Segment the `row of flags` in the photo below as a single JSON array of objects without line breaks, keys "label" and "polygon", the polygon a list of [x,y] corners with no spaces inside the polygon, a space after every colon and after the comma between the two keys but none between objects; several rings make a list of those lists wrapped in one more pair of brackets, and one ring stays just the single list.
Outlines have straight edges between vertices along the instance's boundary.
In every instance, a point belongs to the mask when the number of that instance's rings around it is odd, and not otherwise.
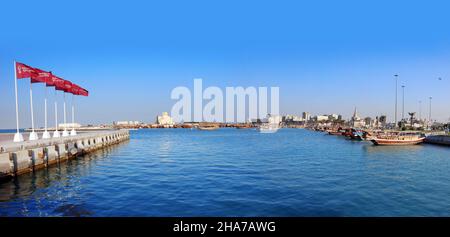
[{"label": "row of flags", "polygon": [[72,95],[88,96],[89,92],[85,89],[67,80],[65,80],[55,75],[50,72],[45,71],[38,68],[34,68],[25,64],[16,61],[16,79],[30,78],[32,83],[45,83],[47,87],[55,87],[56,90],[65,91],[63,92],[74,94]]},{"label": "row of flags", "polygon": [[[55,87],[55,130],[53,134],[53,138],[57,138],[61,136],[58,130],[58,116],[56,95],[57,91],[62,91],[64,96],[63,113],[65,126],[62,135],[63,137],[68,136],[77,136],[74,125],[74,96],[89,96],[89,91],[72,82],[61,78],[55,75],[50,71],[46,71],[41,69],[32,67],[20,62],[14,62],[15,74],[15,92],[16,114],[16,126],[17,132],[14,136],[14,142],[20,142],[24,141],[22,134],[20,133],[19,120],[18,103],[17,82],[19,79],[30,78],[30,106],[32,131],[29,134],[28,140],[37,140],[40,138],[34,129],[34,121],[32,83],[45,83],[45,98],[44,102],[45,106],[45,129],[42,135],[42,139],[49,139],[51,136],[47,129],[47,87]],[[69,134],[67,130],[66,115],[66,93],[72,94],[72,129]]]}]

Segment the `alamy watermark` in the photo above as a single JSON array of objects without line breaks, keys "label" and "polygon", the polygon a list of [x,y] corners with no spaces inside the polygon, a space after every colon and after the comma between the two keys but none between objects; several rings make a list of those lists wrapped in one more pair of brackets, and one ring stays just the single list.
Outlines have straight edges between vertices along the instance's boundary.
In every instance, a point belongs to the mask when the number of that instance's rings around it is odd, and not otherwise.
[{"label": "alamy watermark", "polygon": [[213,86],[208,87],[203,90],[203,79],[194,79],[194,90],[192,94],[189,88],[182,86],[174,88],[171,93],[171,99],[177,100],[171,110],[171,115],[174,121],[178,123],[183,122],[216,122],[239,123],[247,122],[253,119],[261,119],[266,118],[268,114],[279,115],[279,87],[270,87],[270,91],[267,87],[228,87],[225,88],[225,94],[221,88]]}]

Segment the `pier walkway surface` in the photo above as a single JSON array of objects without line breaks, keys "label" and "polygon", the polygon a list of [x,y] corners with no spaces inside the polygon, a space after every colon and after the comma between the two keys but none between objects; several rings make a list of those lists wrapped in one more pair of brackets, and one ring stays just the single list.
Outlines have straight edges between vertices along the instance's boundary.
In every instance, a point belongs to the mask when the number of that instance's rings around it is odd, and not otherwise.
[{"label": "pier walkway surface", "polygon": [[[14,143],[13,141],[15,133],[0,133],[0,147],[10,145],[17,144],[19,143]],[[28,141],[29,137],[29,132],[22,132],[22,133],[24,140],[24,141]],[[77,135],[86,134],[86,132],[81,132],[77,130]],[[35,132],[38,134],[39,138],[42,138],[42,132]],[[51,136],[52,134],[53,136],[53,131],[49,130]],[[41,141],[44,141],[49,139],[45,139]],[[62,133],[62,131],[59,132]],[[70,131],[69,132],[70,134]]]},{"label": "pier walkway surface", "polygon": [[129,139],[129,130],[110,130],[108,131],[82,132],[75,136],[60,137],[60,138],[41,139],[34,141],[27,141],[29,133],[23,134],[25,142],[13,142],[14,133],[10,133],[0,134],[0,179],[33,171],[37,169],[44,168],[50,165],[73,158],[80,155],[111,145],[116,144]]}]

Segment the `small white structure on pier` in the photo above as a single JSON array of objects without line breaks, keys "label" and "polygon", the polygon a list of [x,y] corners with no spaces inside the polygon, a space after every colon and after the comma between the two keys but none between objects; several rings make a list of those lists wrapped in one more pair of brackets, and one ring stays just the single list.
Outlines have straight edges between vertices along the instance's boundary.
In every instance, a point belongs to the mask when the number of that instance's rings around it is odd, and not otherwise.
[{"label": "small white structure on pier", "polygon": [[58,128],[66,129],[79,128],[81,127],[81,124],[77,123],[60,123],[58,126]]}]

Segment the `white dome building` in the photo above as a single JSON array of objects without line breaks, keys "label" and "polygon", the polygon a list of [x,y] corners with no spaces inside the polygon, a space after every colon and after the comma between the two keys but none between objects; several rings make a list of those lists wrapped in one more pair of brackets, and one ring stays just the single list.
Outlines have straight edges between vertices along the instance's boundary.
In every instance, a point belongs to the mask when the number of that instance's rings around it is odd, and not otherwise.
[{"label": "white dome building", "polygon": [[168,115],[168,112],[163,112],[161,116],[157,116],[156,123],[159,125],[174,125],[173,119]]}]

